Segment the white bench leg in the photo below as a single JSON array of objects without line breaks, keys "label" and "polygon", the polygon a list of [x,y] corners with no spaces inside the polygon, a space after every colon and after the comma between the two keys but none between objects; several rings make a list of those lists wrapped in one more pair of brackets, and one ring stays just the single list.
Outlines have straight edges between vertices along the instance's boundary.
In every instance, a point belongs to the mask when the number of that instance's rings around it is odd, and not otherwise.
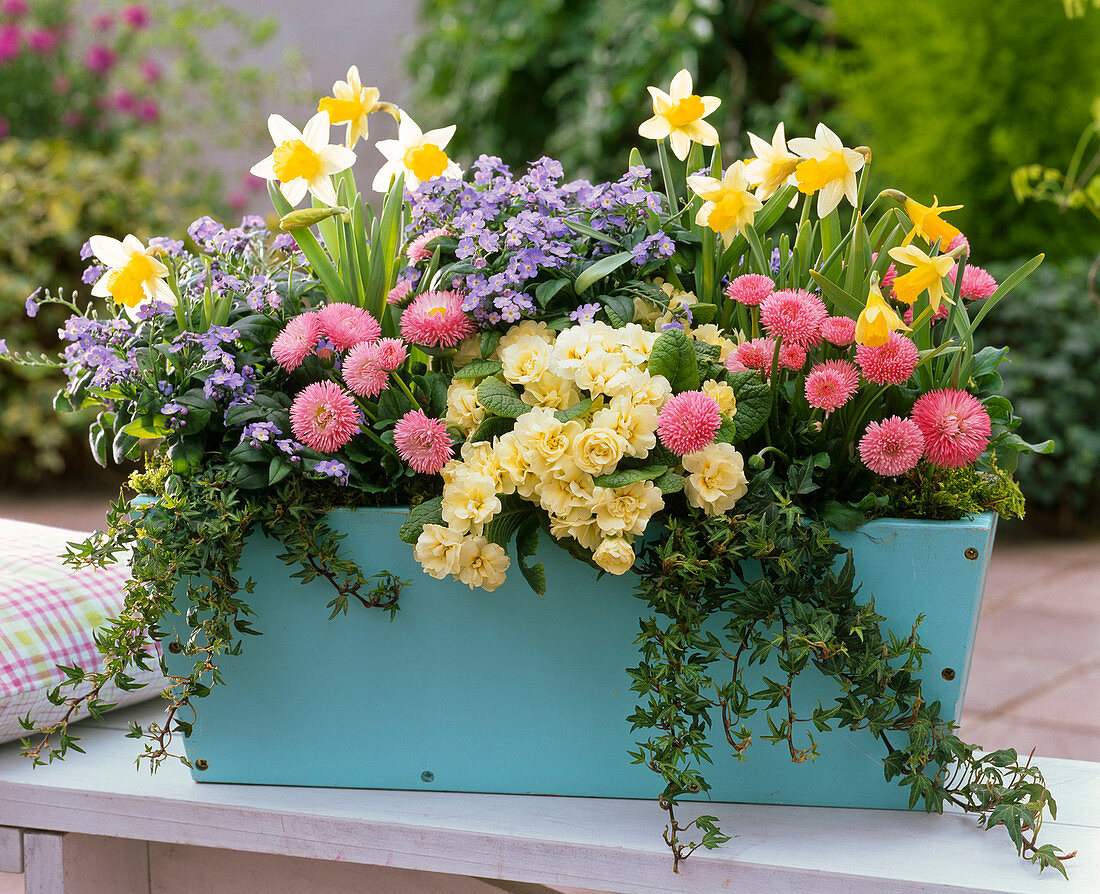
[{"label": "white bench leg", "polygon": [[87,835],[26,831],[23,836],[23,858],[26,894],[150,894],[149,883],[148,846],[146,842]]}]

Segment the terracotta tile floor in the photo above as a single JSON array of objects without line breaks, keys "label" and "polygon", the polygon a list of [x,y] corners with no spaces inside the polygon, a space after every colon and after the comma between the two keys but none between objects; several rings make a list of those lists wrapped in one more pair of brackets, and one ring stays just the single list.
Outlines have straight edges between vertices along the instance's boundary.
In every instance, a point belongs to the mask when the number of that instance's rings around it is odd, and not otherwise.
[{"label": "terracotta tile floor", "polygon": [[[1011,539],[1000,535],[992,558],[961,724],[962,737],[989,748],[1014,747],[1025,753],[1034,747],[1038,755],[1100,761],[1100,541],[1046,541]],[[102,527],[109,492],[73,499],[53,494],[35,498],[0,494],[0,516],[81,530]]]}]

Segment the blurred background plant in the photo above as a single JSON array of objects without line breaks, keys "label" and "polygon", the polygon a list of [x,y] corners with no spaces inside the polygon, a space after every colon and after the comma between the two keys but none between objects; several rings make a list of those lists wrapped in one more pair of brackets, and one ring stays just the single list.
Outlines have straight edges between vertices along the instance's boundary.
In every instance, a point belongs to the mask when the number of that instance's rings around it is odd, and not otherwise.
[{"label": "blurred background plant", "polygon": [[[258,58],[277,30],[275,20],[256,18],[211,0],[177,0],[171,3],[53,0],[0,0],[0,233],[0,331],[11,348],[30,349],[55,347],[59,318],[54,307],[28,318],[23,303],[40,284],[66,293],[81,287],[80,245],[93,233],[180,236],[193,216],[243,209],[249,188],[263,189],[261,181],[222,178],[213,154],[238,145],[266,143],[264,117],[254,111],[295,91],[291,84],[302,68],[296,57],[287,58],[280,77],[241,59]],[[4,363],[0,368],[0,486],[35,481],[63,470],[84,471],[86,420],[61,419],[51,409],[60,378],[23,373]]]},{"label": "blurred background plant", "polygon": [[717,123],[725,145],[747,144],[745,130],[771,133],[778,120],[786,120],[789,133],[812,126],[821,112],[821,100],[805,90],[790,69],[787,50],[822,40],[830,10],[814,0],[763,2],[754,0],[573,0],[421,0],[422,32],[409,58],[417,95],[417,120],[461,123],[450,149],[468,161],[484,152],[515,166],[547,154],[559,159],[572,175],[611,180],[620,175],[631,147],[639,145],[638,123],[653,114],[646,85],[666,85],[679,68],[692,70],[697,93],[720,96],[724,102]]}]

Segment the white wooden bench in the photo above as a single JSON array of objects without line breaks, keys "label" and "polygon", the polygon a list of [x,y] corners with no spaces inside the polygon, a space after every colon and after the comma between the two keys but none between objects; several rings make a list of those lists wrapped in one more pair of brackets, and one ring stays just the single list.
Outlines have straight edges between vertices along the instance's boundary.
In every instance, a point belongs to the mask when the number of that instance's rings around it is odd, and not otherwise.
[{"label": "white wooden bench", "polygon": [[286,892],[400,894],[535,894],[578,889],[636,894],[759,892],[914,894],[918,892],[1048,892],[1052,894],[1100,893],[1100,764],[1052,759],[1040,760],[1059,803],[1059,819],[1045,825],[1043,838],[1081,853],[1069,863],[1070,882],[1017,859],[1003,829],[984,833],[969,817],[888,811],[715,804],[698,811],[716,814],[731,840],[716,851],[696,853],[676,876],[661,837],[664,817],[655,802],[622,800],[195,784],[181,764],[167,762],[155,776],[133,767],[139,744],[120,735],[128,717],[150,717],[157,707],[147,705],[114,713],[100,725],[81,725],[88,753],[36,770],[18,754],[18,743],[0,747],[0,872],[25,872],[27,894],[282,894]]}]

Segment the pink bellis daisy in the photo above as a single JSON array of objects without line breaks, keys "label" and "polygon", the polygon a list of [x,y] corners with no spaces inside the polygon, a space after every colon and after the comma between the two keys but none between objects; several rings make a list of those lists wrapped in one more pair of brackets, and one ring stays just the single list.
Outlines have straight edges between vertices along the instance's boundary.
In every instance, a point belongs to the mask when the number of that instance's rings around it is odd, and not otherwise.
[{"label": "pink bellis daisy", "polygon": [[975,397],[960,389],[939,389],[927,393],[917,400],[912,411],[912,418],[924,436],[926,454],[929,460],[940,467],[953,468],[969,465],[979,457],[989,442],[991,434],[991,420],[985,408]]},{"label": "pink bellis daisy", "polygon": [[408,356],[408,349],[403,342],[395,338],[384,338],[377,343],[378,359],[382,368],[388,372],[392,372],[400,368]]},{"label": "pink bellis daisy", "polygon": [[362,342],[349,351],[343,362],[341,371],[345,382],[356,395],[373,398],[389,387],[389,371],[382,366],[380,355],[382,350],[379,343]]},{"label": "pink bellis daisy", "polygon": [[293,401],[290,411],[291,426],[295,437],[311,448],[326,453],[333,453],[348,443],[360,430],[360,414],[352,396],[333,382],[323,381],[308,385]]},{"label": "pink bellis daisy", "polygon": [[678,455],[684,455],[698,451],[712,443],[722,421],[720,409],[716,401],[701,391],[685,391],[671,398],[663,405],[658,418],[658,432],[661,442]]},{"label": "pink bellis daisy", "polygon": [[[950,306],[944,301],[931,315],[930,323],[935,323],[945,320],[949,316],[950,310]],[[913,306],[908,306],[903,315],[903,321],[907,327],[912,325],[914,317]]]},{"label": "pink bellis daisy", "polygon": [[858,371],[852,363],[842,360],[830,360],[818,364],[812,368],[805,381],[805,396],[810,406],[826,411],[826,416],[846,403],[858,390],[860,377]]},{"label": "pink bellis daisy", "polygon": [[406,250],[406,256],[411,264],[416,264],[425,261],[430,260],[434,251],[427,247],[428,243],[437,237],[450,235],[450,231],[444,228],[437,228],[428,231],[417,237],[410,242]]},{"label": "pink bellis daisy", "polygon": [[951,251],[960,246],[963,246],[968,254],[970,253],[970,245],[966,236],[960,232],[960,233],[953,237],[946,249],[941,248],[941,251],[945,253]]},{"label": "pink bellis daisy", "polygon": [[746,274],[737,277],[731,281],[725,292],[726,296],[739,303],[748,306],[758,306],[774,292],[774,281],[763,274]]},{"label": "pink bellis daisy", "polygon": [[403,312],[400,323],[402,337],[409,343],[426,346],[451,348],[463,339],[474,334],[476,327],[462,310],[462,294],[456,291],[428,291],[419,295]]},{"label": "pink bellis daisy", "polygon": [[855,337],[856,320],[842,316],[829,317],[822,323],[821,332],[824,340],[838,347],[845,347],[853,344]]},{"label": "pink bellis daisy", "polygon": [[766,372],[770,372],[773,357],[775,350],[775,340],[768,338],[757,338],[739,344],[732,355],[746,368]]},{"label": "pink bellis daisy", "polygon": [[394,443],[400,456],[415,471],[426,474],[438,474],[453,457],[453,446],[450,437],[447,433],[445,420],[429,418],[422,410],[418,409],[407,413],[394,425]]},{"label": "pink bellis daisy", "polygon": [[377,340],[381,333],[381,325],[370,313],[363,309],[350,304],[338,302],[326,305],[318,310],[317,315],[322,327],[322,332],[333,344],[339,350],[345,351],[362,342],[372,342]]},{"label": "pink bellis daisy", "polygon": [[[998,285],[994,277],[981,267],[968,265],[963,272],[960,293],[963,298],[969,300],[982,300],[990,297],[996,292]],[[958,264],[949,273],[950,280],[955,284],[958,270]]]},{"label": "pink bellis daisy", "polygon": [[275,360],[287,371],[292,371],[300,366],[304,359],[313,352],[322,334],[322,328],[316,312],[308,311],[291,319],[273,342],[271,352]]},{"label": "pink bellis daisy", "polygon": [[864,376],[868,381],[881,385],[899,385],[907,381],[913,373],[919,359],[919,352],[915,343],[907,337],[896,332],[891,331],[885,344],[877,346],[858,345],[856,349],[856,358]]},{"label": "pink bellis daisy", "polygon": [[400,280],[387,294],[387,303],[393,305],[402,306],[410,295],[414,284],[407,280]]},{"label": "pink bellis daisy", "polygon": [[896,476],[911,470],[920,459],[924,446],[924,441],[921,430],[912,420],[893,416],[878,422],[870,423],[859,443],[860,456],[866,466],[878,475]]},{"label": "pink bellis daisy", "polygon": [[784,290],[767,297],[761,305],[760,314],[761,323],[770,336],[782,336],[785,345],[797,345],[806,349],[821,344],[821,325],[829,316],[826,307],[820,298],[804,290]]},{"label": "pink bellis daisy", "polygon": [[780,349],[779,358],[779,368],[794,371],[800,370],[805,364],[807,360],[807,352],[805,348],[797,344],[783,344]]}]

